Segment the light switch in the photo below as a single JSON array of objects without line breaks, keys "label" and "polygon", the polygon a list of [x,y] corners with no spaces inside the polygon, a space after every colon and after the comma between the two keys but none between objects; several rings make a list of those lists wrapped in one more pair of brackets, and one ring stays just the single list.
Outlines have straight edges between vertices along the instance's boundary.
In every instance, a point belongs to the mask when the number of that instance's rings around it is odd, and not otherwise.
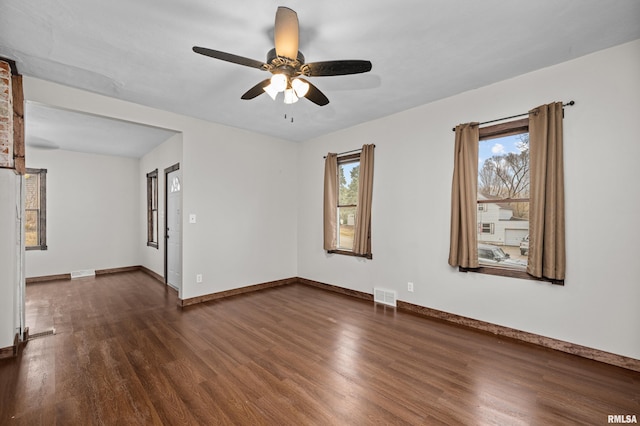
[{"label": "light switch", "polygon": [[196,223],[196,214],[190,214],[189,217],[189,223],[194,224]]}]

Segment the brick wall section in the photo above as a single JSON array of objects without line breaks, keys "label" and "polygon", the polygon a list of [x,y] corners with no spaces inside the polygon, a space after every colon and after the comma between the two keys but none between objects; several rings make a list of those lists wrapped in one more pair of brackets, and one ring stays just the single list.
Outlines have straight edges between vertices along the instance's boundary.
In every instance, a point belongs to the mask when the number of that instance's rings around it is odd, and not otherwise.
[{"label": "brick wall section", "polygon": [[10,66],[7,62],[0,61],[0,167],[14,168],[13,149],[13,98],[11,88],[11,71]]}]

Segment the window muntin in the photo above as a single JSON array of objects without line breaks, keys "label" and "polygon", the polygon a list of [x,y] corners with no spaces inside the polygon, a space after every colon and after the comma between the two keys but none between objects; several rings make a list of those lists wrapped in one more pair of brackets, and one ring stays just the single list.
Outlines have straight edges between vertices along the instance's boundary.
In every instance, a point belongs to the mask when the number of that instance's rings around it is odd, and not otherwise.
[{"label": "window muntin", "polygon": [[513,269],[526,271],[527,257],[520,247],[520,243],[524,235],[528,235],[529,217],[529,154],[528,121],[517,120],[511,127],[509,122],[481,130],[479,148],[478,187],[478,207],[477,212],[478,234],[478,259],[481,266]]},{"label": "window muntin", "polygon": [[355,154],[338,158],[338,185],[337,230],[337,250],[352,251],[355,231],[355,222],[358,198],[359,174],[360,158],[359,154]]},{"label": "window muntin", "polygon": [[25,178],[25,219],[24,217],[25,247],[26,250],[47,250],[46,239],[46,169],[26,169]]},{"label": "window muntin", "polygon": [[146,175],[147,179],[147,246],[158,248],[159,247],[158,242],[158,169],[156,169]]}]

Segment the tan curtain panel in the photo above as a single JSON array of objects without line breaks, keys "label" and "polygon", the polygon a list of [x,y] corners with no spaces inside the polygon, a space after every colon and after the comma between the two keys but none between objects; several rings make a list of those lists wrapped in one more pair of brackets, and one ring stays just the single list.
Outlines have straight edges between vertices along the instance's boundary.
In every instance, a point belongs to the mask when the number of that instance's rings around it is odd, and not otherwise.
[{"label": "tan curtain panel", "polygon": [[328,153],[325,160],[324,189],[324,214],[323,218],[324,238],[324,250],[328,251],[335,250],[337,246],[337,214],[338,192],[337,161],[337,154],[333,153]]},{"label": "tan curtain panel", "polygon": [[564,178],[563,165],[563,106],[561,102],[541,106],[530,111],[529,116],[530,162],[530,199],[529,250],[527,272],[535,277],[556,280],[564,280],[566,263],[565,254]]},{"label": "tan curtain panel", "polygon": [[358,206],[356,215],[353,253],[360,255],[367,255],[371,254],[371,220],[372,198],[373,180],[374,158],[374,144],[363,145],[360,157],[359,186],[358,189]]},{"label": "tan curtain panel", "polygon": [[455,135],[454,169],[452,185],[450,249],[448,263],[452,266],[457,266],[467,268],[478,268],[477,231],[477,194],[479,130],[478,123],[468,123],[456,126]]}]

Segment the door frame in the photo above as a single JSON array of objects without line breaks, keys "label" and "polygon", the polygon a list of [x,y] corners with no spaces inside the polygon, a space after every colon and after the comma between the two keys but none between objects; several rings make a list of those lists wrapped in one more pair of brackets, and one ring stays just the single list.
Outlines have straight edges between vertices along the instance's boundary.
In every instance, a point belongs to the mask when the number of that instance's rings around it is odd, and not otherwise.
[{"label": "door frame", "polygon": [[165,210],[164,219],[164,279],[165,285],[168,285],[168,235],[167,231],[168,223],[168,203],[169,185],[168,176],[170,173],[180,169],[180,163],[177,163],[165,169],[164,170],[164,212]]}]

